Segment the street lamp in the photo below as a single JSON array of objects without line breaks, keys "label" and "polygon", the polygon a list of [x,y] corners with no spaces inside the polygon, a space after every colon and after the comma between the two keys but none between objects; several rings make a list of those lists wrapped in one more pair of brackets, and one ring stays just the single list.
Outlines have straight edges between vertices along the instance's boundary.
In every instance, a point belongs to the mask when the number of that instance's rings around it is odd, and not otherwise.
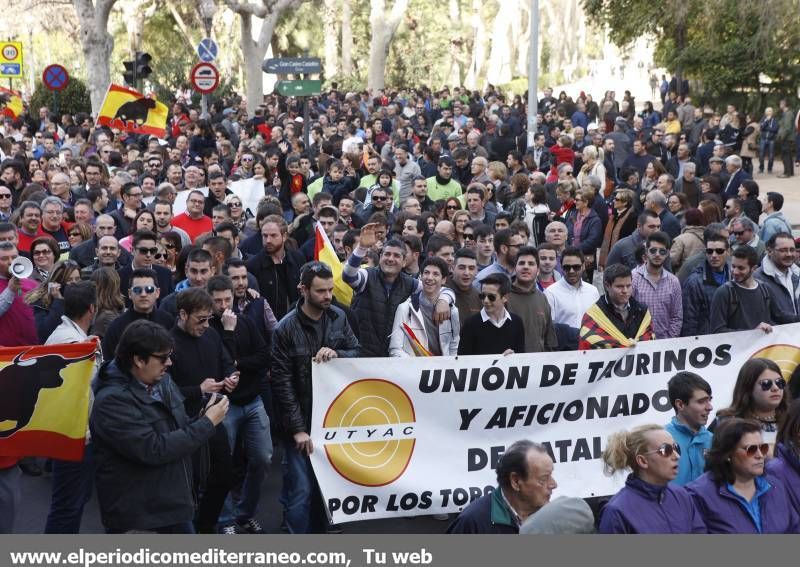
[{"label": "street lamp", "polygon": [[213,20],[213,18],[216,12],[216,5],[214,0],[200,0],[199,5],[199,12],[204,26],[206,37],[210,37]]}]

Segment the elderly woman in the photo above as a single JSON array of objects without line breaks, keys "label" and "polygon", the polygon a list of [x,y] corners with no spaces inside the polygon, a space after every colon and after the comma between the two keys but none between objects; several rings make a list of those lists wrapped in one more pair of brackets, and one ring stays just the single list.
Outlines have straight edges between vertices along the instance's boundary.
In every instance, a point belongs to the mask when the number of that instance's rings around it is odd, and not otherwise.
[{"label": "elderly woman", "polygon": [[762,438],[761,426],[757,421],[738,418],[730,418],[720,425],[714,434],[712,445],[706,457],[706,472],[696,480],[686,486],[710,533],[726,534],[800,534],[800,517],[792,504],[786,488],[781,480],[765,473],[765,463],[770,447]]},{"label": "elderly woman", "polygon": [[589,145],[583,148],[582,157],[584,163],[580,171],[577,176],[578,185],[582,187],[588,176],[594,176],[602,180],[606,180],[606,169],[603,163],[604,158],[602,149],[599,149],[592,145]]},{"label": "elderly woman", "polygon": [[685,260],[694,255],[705,251],[704,232],[704,220],[703,213],[697,208],[687,209],[684,215],[685,225],[682,230],[680,235],[673,240],[670,250],[670,258],[673,270],[676,274],[679,269]]},{"label": "elderly woman", "polygon": [[605,269],[608,254],[611,249],[619,240],[628,236],[636,230],[637,224],[637,217],[634,205],[636,195],[634,191],[630,189],[619,189],[614,193],[613,204],[613,213],[606,226],[605,233],[600,251],[598,263],[601,269]]},{"label": "elderly woman", "polygon": [[669,433],[660,425],[644,425],[629,431],[621,431],[610,437],[603,455],[606,473],[613,474],[619,471],[630,470],[624,486],[603,508],[598,533],[614,534],[671,533],[707,533],[707,529],[691,497],[682,487],[670,484],[677,477],[680,454],[680,448]]},{"label": "elderly woman", "polygon": [[52,238],[48,236],[43,236],[34,239],[31,244],[30,250],[34,268],[30,278],[40,283],[45,281],[52,270],[59,257],[60,252],[57,242]]}]

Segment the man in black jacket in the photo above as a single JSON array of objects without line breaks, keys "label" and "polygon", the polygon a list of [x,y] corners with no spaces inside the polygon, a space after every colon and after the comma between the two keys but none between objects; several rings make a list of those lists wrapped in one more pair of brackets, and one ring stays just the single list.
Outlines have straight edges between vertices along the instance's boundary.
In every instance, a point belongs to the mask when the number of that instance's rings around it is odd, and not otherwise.
[{"label": "man in black jacket", "polygon": [[227,499],[220,521],[232,534],[237,526],[248,533],[265,533],[255,517],[261,494],[261,487],[271,460],[273,449],[268,418],[260,396],[262,381],[269,366],[270,356],[269,350],[253,322],[245,316],[238,316],[233,310],[234,296],[232,280],[227,276],[213,276],[208,282],[207,289],[213,300],[213,316],[209,324],[222,338],[226,350],[240,373],[238,386],[230,395],[231,407],[224,421],[230,446],[235,447],[237,436],[242,437],[247,460],[246,474],[235,509],[231,498]]},{"label": "man in black jacket", "polygon": [[323,533],[327,524],[324,509],[308,456],[314,451],[311,436],[312,382],[312,362],[323,363],[338,357],[357,357],[358,343],[342,310],[331,305],[333,297],[333,275],[328,266],[320,262],[311,262],[303,266],[300,275],[300,291],[302,296],[296,307],[279,322],[274,335],[272,372],[273,392],[285,436],[283,440],[287,464],[284,482],[286,487],[284,515],[289,533]]},{"label": "man in black jacket", "polygon": [[[191,288],[178,293],[177,298],[178,319],[171,333],[175,344],[172,372],[173,377],[185,399],[184,403],[188,415],[193,416],[198,414],[203,406],[204,394],[227,393],[233,392],[237,387],[239,374],[218,333],[208,327],[212,316],[213,301],[205,289]],[[208,480],[198,506],[196,521],[198,533],[213,533],[232,482],[231,451],[225,426],[219,425],[209,443],[210,468],[208,472]],[[200,470],[204,463],[196,463],[196,470]],[[222,526],[223,531],[233,526]]]},{"label": "man in black jacket", "polygon": [[157,285],[160,289],[161,297],[165,297],[173,290],[172,275],[169,269],[154,264],[155,255],[158,251],[157,245],[158,241],[157,235],[151,231],[141,229],[133,234],[132,239],[133,260],[119,270],[120,282],[120,289],[128,289],[132,272],[138,268],[150,268],[157,274]]},{"label": "man in black jacket", "polygon": [[103,524],[108,532],[119,533],[134,530],[144,530],[162,533],[194,533],[192,522],[194,511],[191,456],[210,439],[228,411],[228,399],[223,397],[217,404],[213,399],[208,405],[203,416],[193,421],[187,417],[179,390],[166,372],[169,368],[173,342],[168,331],[150,321],[135,321],[126,331],[121,338],[115,359],[100,369],[90,423],[97,464],[96,483]]}]

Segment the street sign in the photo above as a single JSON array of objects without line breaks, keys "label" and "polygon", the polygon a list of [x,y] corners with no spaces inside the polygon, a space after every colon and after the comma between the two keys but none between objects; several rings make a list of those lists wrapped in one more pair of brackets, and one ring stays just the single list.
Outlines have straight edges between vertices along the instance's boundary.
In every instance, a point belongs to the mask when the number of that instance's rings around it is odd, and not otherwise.
[{"label": "street sign", "polygon": [[197,45],[197,54],[201,61],[206,62],[210,62],[215,60],[218,54],[218,45],[212,38],[205,38]]},{"label": "street sign", "polygon": [[276,89],[279,94],[285,96],[311,96],[320,94],[322,91],[322,80],[296,80],[292,81],[278,81],[276,85]]},{"label": "street sign", "polygon": [[42,79],[45,87],[52,91],[61,91],[68,85],[69,77],[67,70],[62,65],[56,64],[51,64],[44,69]]},{"label": "street sign", "polygon": [[322,72],[321,59],[313,57],[299,57],[295,58],[274,58],[266,59],[262,65],[263,72],[274,74],[317,74]]},{"label": "street sign", "polygon": [[218,87],[220,78],[218,69],[211,62],[202,62],[195,65],[190,72],[190,79],[193,89],[202,94],[208,94],[212,92]]},{"label": "street sign", "polygon": [[21,78],[23,73],[23,65],[22,42],[0,42],[0,78]]}]

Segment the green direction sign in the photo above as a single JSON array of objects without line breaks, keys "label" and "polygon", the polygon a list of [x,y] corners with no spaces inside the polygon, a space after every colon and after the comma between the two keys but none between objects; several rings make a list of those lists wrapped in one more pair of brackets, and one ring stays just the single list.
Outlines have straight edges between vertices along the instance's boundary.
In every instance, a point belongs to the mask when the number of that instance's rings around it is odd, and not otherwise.
[{"label": "green direction sign", "polygon": [[294,80],[290,81],[278,81],[276,85],[276,89],[279,94],[285,96],[311,96],[320,94],[322,91],[322,80]]}]

